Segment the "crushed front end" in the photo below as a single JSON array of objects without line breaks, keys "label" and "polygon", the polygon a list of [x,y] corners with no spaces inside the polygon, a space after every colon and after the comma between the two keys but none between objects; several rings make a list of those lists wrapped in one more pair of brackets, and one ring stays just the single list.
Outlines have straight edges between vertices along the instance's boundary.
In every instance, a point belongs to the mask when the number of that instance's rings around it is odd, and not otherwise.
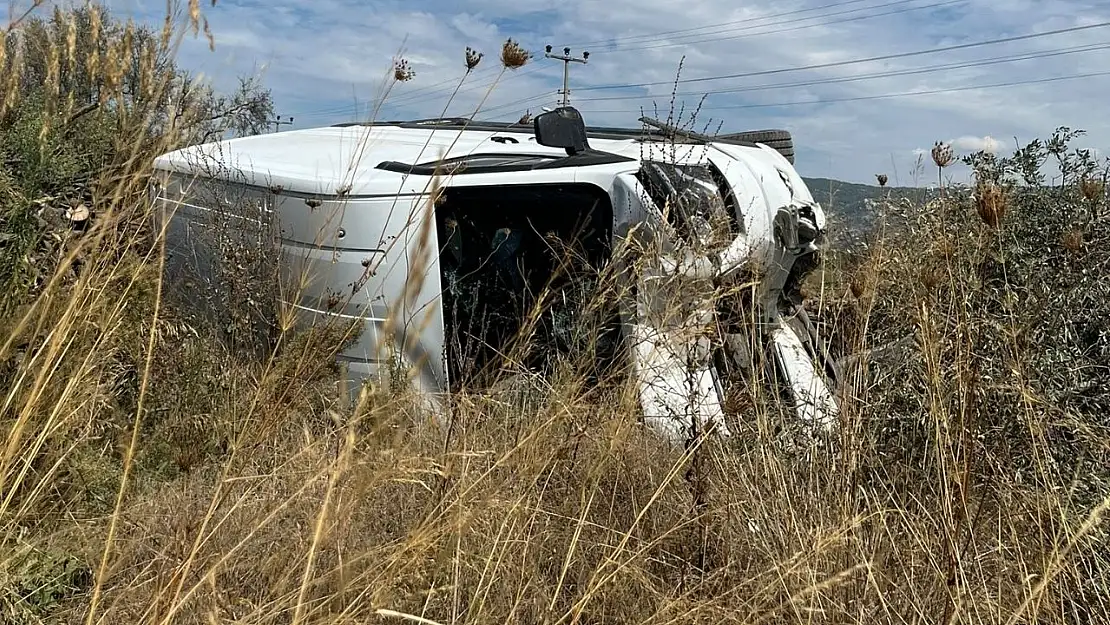
[{"label": "crushed front end", "polygon": [[725,417],[732,397],[753,391],[752,384],[770,385],[774,393],[787,399],[802,426],[812,430],[828,431],[835,423],[839,409],[834,396],[835,374],[805,311],[799,292],[800,281],[816,266],[825,228],[824,213],[789,165],[776,169],[777,179],[769,181],[737,166],[727,153],[685,162],[644,161],[637,178],[648,206],[656,209],[654,242],[656,258],[640,271],[636,318],[630,338],[646,420],[679,441],[714,427],[726,436],[732,432]]}]

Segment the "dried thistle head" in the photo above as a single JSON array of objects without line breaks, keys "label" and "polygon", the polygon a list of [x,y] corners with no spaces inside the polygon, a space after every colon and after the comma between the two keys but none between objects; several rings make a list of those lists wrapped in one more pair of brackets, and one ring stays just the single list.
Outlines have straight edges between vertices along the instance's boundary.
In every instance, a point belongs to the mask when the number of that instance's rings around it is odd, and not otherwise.
[{"label": "dried thistle head", "polygon": [[394,62],[394,79],[398,82],[406,82],[411,80],[415,77],[415,72],[407,60],[401,59]]},{"label": "dried thistle head", "polygon": [[876,176],[878,183],[880,187],[885,187],[888,181],[888,178],[886,174],[877,174]]},{"label": "dried thistle head", "polygon": [[858,279],[853,279],[850,284],[850,290],[853,296],[858,299],[862,298],[865,295],[866,291],[864,284]]},{"label": "dried thistle head", "polygon": [[934,291],[941,282],[943,278],[943,274],[940,269],[934,266],[926,266],[921,272],[919,277],[922,287],[923,285],[927,291]]},{"label": "dried thistle head", "polygon": [[477,51],[468,46],[465,52],[465,59],[467,71],[470,71],[477,67],[484,55],[484,54]]},{"label": "dried thistle head", "polygon": [[955,156],[951,146],[945,143],[937,141],[931,151],[931,155],[934,162],[940,169],[948,166],[955,160]]},{"label": "dried thistle head", "polygon": [[1084,177],[1080,183],[1080,190],[1084,198],[1090,202],[1095,202],[1102,199],[1105,189],[1105,185],[1104,181],[1090,177]]},{"label": "dried thistle head", "polygon": [[994,182],[984,181],[978,185],[975,195],[976,210],[981,220],[990,227],[995,228],[1000,224],[1006,212],[1008,200],[1006,192],[1002,186]]},{"label": "dried thistle head", "polygon": [[1062,238],[1062,243],[1065,248],[1074,253],[1078,253],[1083,250],[1084,240],[1083,232],[1078,229],[1072,229],[1064,234]]},{"label": "dried thistle head", "polygon": [[939,260],[950,261],[954,258],[958,250],[955,242],[950,237],[943,237],[937,241],[934,250],[934,257]]},{"label": "dried thistle head", "polygon": [[508,69],[516,69],[525,65],[533,56],[518,43],[509,38],[502,46],[501,55],[501,61],[503,66]]}]

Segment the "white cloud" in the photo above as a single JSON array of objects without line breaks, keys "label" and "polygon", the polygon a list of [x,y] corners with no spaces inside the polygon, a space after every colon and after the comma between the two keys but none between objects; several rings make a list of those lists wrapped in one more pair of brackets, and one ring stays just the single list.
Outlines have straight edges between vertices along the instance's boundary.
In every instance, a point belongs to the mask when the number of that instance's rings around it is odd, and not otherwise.
[{"label": "white cloud", "polygon": [[996,139],[990,136],[963,136],[947,142],[955,149],[964,152],[976,152],[983,151],[994,154],[999,154],[1008,149],[1007,143]]},{"label": "white cloud", "polygon": [[[667,107],[679,61],[685,55],[681,79],[743,74],[907,52],[1108,21],[1110,10],[1102,0],[965,0],[930,9],[905,10],[937,4],[935,0],[883,7],[870,3],[812,10],[829,4],[828,0],[749,0],[740,8],[726,0],[609,0],[544,0],[528,3],[507,0],[413,1],[316,0],[312,2],[242,0],[205,9],[217,41],[217,51],[209,53],[206,40],[186,41],[179,62],[212,75],[217,85],[235,85],[237,76],[267,62],[266,83],[273,89],[280,114],[296,116],[298,127],[347,121],[375,97],[395,55],[402,49],[416,70],[416,80],[395,87],[382,115],[390,118],[440,115],[463,70],[463,50],[470,45],[487,55],[455,97],[447,114],[471,114],[484,99],[482,118],[515,120],[524,112],[555,104],[562,77],[561,64],[541,57],[544,44],[592,52],[589,64],[571,66],[572,101],[592,124],[636,126],[641,108]],[[723,123],[723,131],[781,127],[794,132],[801,174],[873,183],[875,172],[912,169],[916,148],[949,138],[960,151],[1012,149],[1011,142],[996,137],[1045,138],[1060,124],[1087,130],[1086,148],[1110,143],[1110,120],[1101,114],[1110,92],[1110,77],[1060,81],[972,90],[966,88],[1100,72],[1110,65],[1110,49],[1073,50],[1106,41],[1110,27],[964,50],[817,69],[679,84],[679,101],[692,108],[705,92],[724,91],[708,97],[699,119]],[[500,44],[510,35],[538,54],[528,66],[502,76],[493,90]],[[164,3],[147,0],[114,0],[118,11],[134,10],[159,27]],[[622,89],[595,89],[600,86],[649,82],[666,84]],[[897,96],[909,92],[937,92],[923,95]]]}]

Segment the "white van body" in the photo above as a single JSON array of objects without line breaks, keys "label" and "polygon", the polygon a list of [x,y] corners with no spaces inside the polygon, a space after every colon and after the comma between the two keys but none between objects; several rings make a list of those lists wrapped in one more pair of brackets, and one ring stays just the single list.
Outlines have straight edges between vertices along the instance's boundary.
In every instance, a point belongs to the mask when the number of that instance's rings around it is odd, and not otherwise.
[{"label": "white van body", "polygon": [[[157,201],[167,225],[167,251],[178,262],[192,263],[194,275],[203,275],[213,260],[202,260],[195,233],[219,210],[189,189],[225,189],[261,201],[262,213],[278,225],[286,277],[300,271],[307,284],[293,304],[309,319],[332,315],[364,320],[365,328],[357,342],[339,356],[355,382],[380,378],[389,351],[415,369],[414,386],[438,405],[452,388],[443,266],[448,227],[462,214],[502,210],[506,219],[517,219],[511,207],[493,209],[501,197],[522,198],[521,212],[537,207],[528,219],[545,219],[560,211],[558,201],[606,203],[607,244],[619,244],[635,229],[647,228],[663,244],[651,267],[638,273],[635,301],[621,309],[621,344],[639,385],[644,421],[678,441],[713,422],[727,434],[722,418],[724,390],[719,364],[681,330],[653,313],[653,300],[665,287],[657,278],[722,281],[738,275],[759,275],[760,312],[755,322],[789,388],[798,418],[826,430],[836,421],[837,408],[830,371],[804,327],[787,322],[782,290],[797,269],[795,260],[817,253],[826,215],[788,159],[768,145],[738,141],[663,139],[656,130],[586,129],[589,150],[572,155],[568,149],[539,144],[537,127],[452,120],[340,125],[245,137],[185,148],[157,158]],[[679,180],[685,171],[712,172],[719,184],[701,191],[728,197],[738,231],[730,243],[706,258],[666,233],[663,202],[644,185],[648,169]],[[438,218],[434,193],[459,198],[452,219]],[[533,235],[516,226],[501,229],[519,240]],[[685,181],[688,190],[700,183]]]}]

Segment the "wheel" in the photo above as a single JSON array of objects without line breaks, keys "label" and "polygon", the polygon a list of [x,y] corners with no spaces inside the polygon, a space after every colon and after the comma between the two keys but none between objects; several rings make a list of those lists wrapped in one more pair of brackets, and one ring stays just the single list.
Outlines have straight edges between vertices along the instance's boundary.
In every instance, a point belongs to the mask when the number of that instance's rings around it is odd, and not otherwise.
[{"label": "wheel", "polygon": [[794,164],[795,151],[791,133],[786,130],[771,129],[767,130],[749,131],[717,136],[717,140],[728,143],[762,143],[782,154],[790,163]]}]

